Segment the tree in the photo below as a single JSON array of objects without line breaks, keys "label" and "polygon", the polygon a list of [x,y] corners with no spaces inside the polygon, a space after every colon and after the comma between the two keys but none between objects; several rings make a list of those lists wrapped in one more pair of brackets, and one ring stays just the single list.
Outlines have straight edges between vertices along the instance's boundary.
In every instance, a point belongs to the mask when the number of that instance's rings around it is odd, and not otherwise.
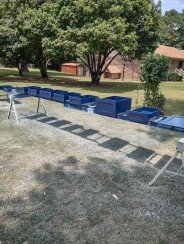
[{"label": "tree", "polygon": [[142,63],[141,70],[141,81],[144,82],[144,86],[145,96],[144,101],[145,105],[159,107],[157,108],[163,109],[165,101],[165,98],[161,92],[159,87],[161,82],[162,81],[167,79],[171,64],[171,63],[168,57],[158,55],[150,54],[144,58],[144,59]]},{"label": "tree", "polygon": [[177,47],[183,49],[184,49],[184,9],[183,11],[180,15],[179,22],[179,27],[177,31]]},{"label": "tree", "polygon": [[30,42],[33,54],[34,61],[40,70],[40,71],[42,78],[48,78],[47,70],[47,66],[48,62],[52,56],[49,49],[47,47],[47,43],[51,40],[49,39],[54,39],[55,35],[55,29],[54,25],[55,21],[51,13],[52,11],[52,4],[42,4],[38,9],[30,8],[29,8],[24,12],[24,16],[25,20],[24,25],[25,35]]},{"label": "tree", "polygon": [[60,0],[57,5],[57,22],[60,29],[58,33],[57,46],[61,46],[70,51],[88,67],[91,75],[92,83],[95,84],[99,84],[100,78],[107,68],[110,63],[114,60],[116,56],[120,54],[125,58],[139,58],[146,53],[155,49],[158,37],[159,15],[156,7],[152,0],[128,0],[124,1],[120,0],[78,0],[62,1]]},{"label": "tree", "polygon": [[19,12],[15,7],[14,2],[8,2],[4,1],[1,5],[0,25],[0,55],[2,59],[5,63],[7,62],[13,66],[13,67],[17,67],[19,71],[19,75],[23,75],[23,71],[27,71],[26,66],[27,66],[27,62],[30,56],[29,49],[29,43],[27,39],[25,38],[23,30],[23,22],[24,22],[22,18],[21,9],[19,9]]},{"label": "tree", "polygon": [[175,10],[171,10],[167,12],[166,11],[165,16],[163,16],[160,33],[160,43],[166,45],[172,46],[177,48],[184,49],[184,11],[181,13],[180,13]]},{"label": "tree", "polygon": [[55,37],[55,19],[53,15],[53,1],[43,0],[10,0],[8,1],[3,1],[3,6],[5,13],[1,19],[0,32],[0,55],[10,62],[11,64],[19,69],[19,74],[22,75],[22,71],[26,68],[27,61],[30,60],[37,65],[40,70],[42,78],[48,78],[47,69],[47,64],[52,55],[51,51],[48,47],[50,43]]}]

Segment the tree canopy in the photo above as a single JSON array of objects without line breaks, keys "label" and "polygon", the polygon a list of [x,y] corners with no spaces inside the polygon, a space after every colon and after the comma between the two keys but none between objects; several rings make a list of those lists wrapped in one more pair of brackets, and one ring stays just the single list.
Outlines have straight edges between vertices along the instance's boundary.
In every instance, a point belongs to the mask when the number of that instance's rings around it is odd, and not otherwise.
[{"label": "tree canopy", "polygon": [[171,10],[171,11],[166,12],[162,19],[162,21],[160,33],[161,41],[160,39],[161,44],[177,47],[176,48],[184,49],[184,9],[182,13],[180,13],[175,10]]},{"label": "tree canopy", "polygon": [[154,50],[157,44],[159,33],[160,14],[157,7],[152,0],[77,0],[69,0],[65,1],[61,0],[16,0],[18,1],[10,0],[7,1],[3,0],[0,10],[0,56],[13,60],[14,65],[19,68],[19,64],[29,59],[36,64],[40,71],[43,78],[47,78],[47,61],[59,55],[71,55],[80,60],[88,67],[91,75],[92,82],[98,84],[101,76],[115,57],[119,55],[126,59],[139,58]]},{"label": "tree canopy", "polygon": [[40,70],[42,78],[47,78],[47,62],[51,55],[47,46],[49,38],[51,39],[56,38],[56,30],[54,25],[55,19],[53,13],[53,3],[50,1],[40,1],[20,0],[16,1],[11,0],[7,1],[4,1],[4,4],[2,4],[4,11],[3,17],[1,19],[0,44],[0,56],[7,60],[19,69],[20,75],[22,72],[20,65],[24,60],[28,61],[30,60],[35,63]]},{"label": "tree canopy", "polygon": [[[136,1],[128,0],[124,1],[118,0],[95,0],[72,0],[65,2],[59,1],[57,9],[58,13],[58,17],[57,24],[60,29],[59,33],[60,33],[57,43],[64,44],[66,48],[73,51],[78,58],[89,68],[91,74],[92,82],[98,84],[101,76],[105,71],[107,67],[118,54],[120,54],[125,58],[139,58],[143,55],[155,49],[157,43],[159,22],[159,15],[156,7],[151,0],[134,0]],[[112,57],[107,64],[107,58],[111,55]]]},{"label": "tree canopy", "polygon": [[13,66],[18,68],[19,70],[20,75],[22,74],[21,67],[18,65],[21,64],[25,59],[28,60],[29,58],[29,40],[25,37],[23,28],[24,26],[24,21],[21,7],[19,10],[16,7],[15,1],[10,4],[10,2],[5,2],[5,3],[1,5],[1,12],[2,10],[0,25],[0,55],[3,60]]}]

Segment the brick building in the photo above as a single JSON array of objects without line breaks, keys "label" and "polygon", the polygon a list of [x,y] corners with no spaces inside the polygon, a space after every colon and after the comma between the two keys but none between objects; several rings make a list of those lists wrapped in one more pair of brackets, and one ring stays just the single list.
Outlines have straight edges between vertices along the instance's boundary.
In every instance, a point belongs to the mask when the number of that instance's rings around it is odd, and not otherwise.
[{"label": "brick building", "polygon": [[[108,67],[106,71],[103,75],[104,78],[116,79],[127,80],[139,80],[139,74],[140,66],[141,62],[138,60],[133,60],[130,62],[125,61],[122,57],[121,55],[118,55],[112,62]],[[156,50],[155,49],[155,54],[163,55],[168,57],[171,61],[171,68],[173,71],[178,70],[184,70],[184,50],[180,50],[176,48],[168,46],[160,45],[159,44]],[[65,63],[63,64],[62,65],[62,72],[67,73],[74,75],[85,76],[90,76],[90,74],[88,68],[84,65],[76,63]],[[117,52],[114,52],[108,57],[107,62],[108,63],[111,59],[116,53]]]},{"label": "brick building", "polygon": [[171,67],[173,71],[176,70],[180,70],[180,69],[184,70],[184,50],[181,50],[173,47],[161,45],[159,45],[155,52],[156,54],[163,55],[169,57],[169,58],[171,61]]}]

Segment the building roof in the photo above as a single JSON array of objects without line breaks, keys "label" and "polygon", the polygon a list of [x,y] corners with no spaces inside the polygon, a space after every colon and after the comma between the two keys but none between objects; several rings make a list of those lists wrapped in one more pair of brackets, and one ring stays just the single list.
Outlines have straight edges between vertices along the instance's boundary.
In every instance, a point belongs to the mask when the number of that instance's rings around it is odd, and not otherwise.
[{"label": "building roof", "polygon": [[121,73],[121,72],[117,66],[115,65],[109,65],[107,69],[108,72],[112,74],[116,74],[119,73],[117,74]]},{"label": "building roof", "polygon": [[63,63],[62,66],[65,66],[76,67],[80,65],[81,64],[73,62],[69,62],[67,63]]},{"label": "building roof", "polygon": [[184,60],[184,50],[181,50],[174,47],[166,46],[162,45],[158,45],[158,47],[155,51],[155,54],[163,55],[168,57],[172,59],[175,59]]}]

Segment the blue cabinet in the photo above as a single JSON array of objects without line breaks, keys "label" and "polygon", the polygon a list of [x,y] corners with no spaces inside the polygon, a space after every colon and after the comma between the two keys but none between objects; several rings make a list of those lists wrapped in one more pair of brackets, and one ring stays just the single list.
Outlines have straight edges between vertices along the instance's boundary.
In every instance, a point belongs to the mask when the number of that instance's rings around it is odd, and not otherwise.
[{"label": "blue cabinet", "polygon": [[53,94],[54,94],[54,90],[49,88],[44,88],[40,89],[39,93],[39,97],[45,99],[52,100]]},{"label": "blue cabinet", "polygon": [[22,94],[28,95],[28,91],[29,87],[31,90],[33,87],[33,89],[38,87],[34,86],[28,86],[26,87],[16,87],[16,89],[17,93]]},{"label": "blue cabinet", "polygon": [[14,88],[15,90],[15,87],[8,85],[3,85],[5,86],[0,86],[0,90],[7,92],[11,92]]},{"label": "blue cabinet", "polygon": [[83,105],[87,104],[94,103],[97,97],[98,96],[88,95],[82,95],[80,96],[69,96],[69,104],[75,107],[82,108]]},{"label": "blue cabinet", "polygon": [[161,115],[161,111],[158,109],[154,107],[148,107],[144,106],[146,107],[142,107],[131,110],[129,110],[123,113],[118,114],[118,118],[135,122],[143,124],[148,124],[149,120],[154,117],[157,116]]},{"label": "blue cabinet", "polygon": [[62,91],[64,92],[60,91],[62,92],[58,92],[54,93],[53,98],[53,100],[61,103],[66,103],[64,102],[68,101],[70,96],[78,96],[82,95],[80,93],[70,92]]},{"label": "blue cabinet", "polygon": [[159,117],[155,119],[150,120],[149,123],[152,126],[154,126],[167,129],[183,132],[184,134],[184,116],[172,115],[171,116],[163,117]]},{"label": "blue cabinet", "polygon": [[33,96],[37,96],[35,97],[39,96],[39,92],[41,88],[42,87],[33,86],[35,87],[28,88],[28,95]]},{"label": "blue cabinet", "polygon": [[108,116],[113,117],[117,117],[118,114],[127,110],[131,109],[131,98],[127,97],[113,96],[109,97],[103,98],[97,98],[95,102],[96,108],[96,113],[99,114]]}]

